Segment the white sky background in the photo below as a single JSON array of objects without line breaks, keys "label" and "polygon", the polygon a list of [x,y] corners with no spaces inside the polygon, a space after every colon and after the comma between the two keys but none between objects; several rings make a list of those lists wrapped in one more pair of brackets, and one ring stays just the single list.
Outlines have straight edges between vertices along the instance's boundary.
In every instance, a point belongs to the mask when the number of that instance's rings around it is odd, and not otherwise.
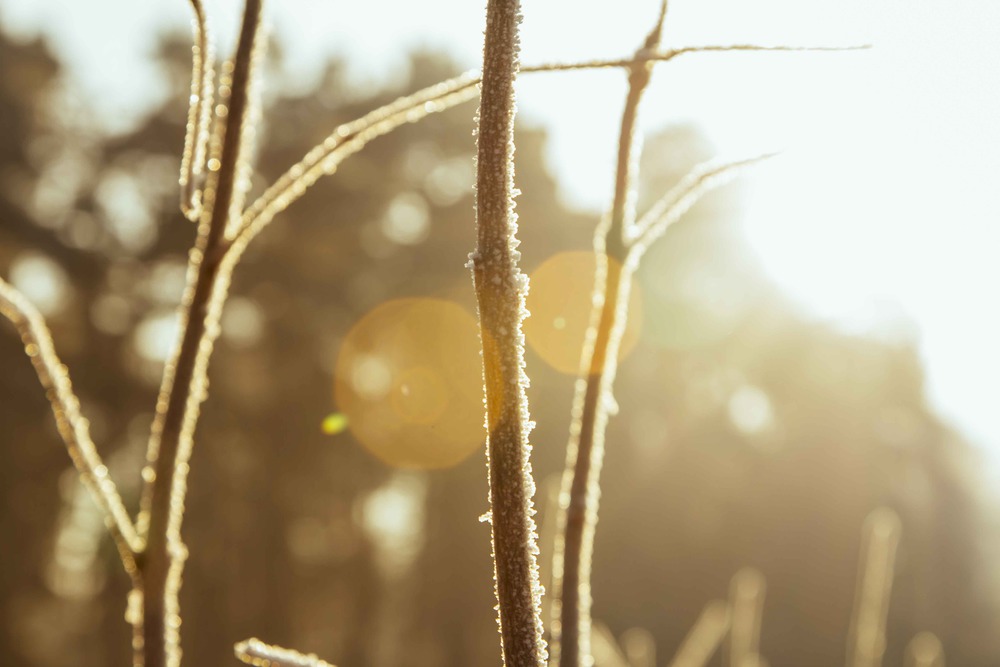
[{"label": "white sky background", "polygon": [[[783,156],[749,175],[748,234],[768,273],[810,314],[851,330],[886,335],[902,330],[916,336],[928,370],[932,400],[942,414],[1000,459],[1000,261],[1000,1],[982,0],[672,0],[665,38],[668,45],[744,43],[781,44],[875,44],[870,52],[832,54],[693,54],[658,68],[644,106],[644,126],[651,131],[670,122],[696,119],[725,158],[781,149]],[[333,0],[273,0],[266,9],[291,62],[295,87],[306,88],[319,74],[326,53],[346,56],[359,85],[390,82],[413,46],[440,46],[472,68],[480,56],[484,0],[425,0],[421,3]],[[47,34],[101,108],[127,118],[163,94],[149,59],[158,29],[188,27],[189,9],[185,0],[0,0],[0,25],[17,35]],[[600,210],[609,197],[624,78],[619,71],[525,76],[519,86],[519,108],[527,118],[550,127],[550,161],[570,202]],[[657,12],[657,0],[525,0],[522,62],[620,57],[634,51]],[[239,6],[237,0],[205,0],[224,45],[231,42]]]}]

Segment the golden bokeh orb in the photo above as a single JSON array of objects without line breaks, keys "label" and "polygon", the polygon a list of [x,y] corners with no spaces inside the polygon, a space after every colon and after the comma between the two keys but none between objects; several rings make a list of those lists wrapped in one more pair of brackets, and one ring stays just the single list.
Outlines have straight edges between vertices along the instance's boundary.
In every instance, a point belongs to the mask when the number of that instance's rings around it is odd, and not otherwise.
[{"label": "golden bokeh orb", "polygon": [[457,464],[471,454],[485,441],[482,373],[477,324],[472,315],[453,301],[430,298],[409,298],[385,302],[364,315],[352,328],[344,339],[337,359],[334,394],[338,410],[344,415],[347,426],[361,444],[384,462],[395,467],[422,469],[446,468]]},{"label": "golden bokeh orb", "polygon": [[[530,288],[526,306],[532,315],[525,320],[524,330],[529,346],[547,363],[559,371],[568,374],[577,374],[580,370],[582,349],[592,310],[592,293],[597,265],[594,252],[573,251],[559,253],[546,260],[530,276]],[[641,331],[642,301],[638,283],[633,280],[628,309],[628,318],[618,357],[620,362],[636,346]]]}]

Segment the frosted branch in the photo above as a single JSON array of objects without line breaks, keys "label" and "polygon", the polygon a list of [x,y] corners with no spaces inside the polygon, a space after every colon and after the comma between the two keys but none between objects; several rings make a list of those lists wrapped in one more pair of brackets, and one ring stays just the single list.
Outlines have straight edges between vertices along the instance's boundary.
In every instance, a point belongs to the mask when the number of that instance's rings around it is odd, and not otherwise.
[{"label": "frosted branch", "polygon": [[247,119],[255,42],[259,34],[262,0],[246,0],[239,40],[232,63],[223,68],[219,91],[229,90],[228,106],[218,105],[216,110],[220,150],[217,165],[209,164],[204,205],[195,246],[190,253],[188,280],[181,306],[181,333],[176,353],[165,368],[148,448],[140,526],[148,544],[140,563],[142,590],[136,593],[141,597],[142,611],[136,617],[141,624],[133,627],[142,635],[134,637],[137,663],[149,667],[180,667],[178,598],[186,549],[180,536],[194,432],[207,390],[207,373],[235,258],[227,255],[225,233],[235,192],[244,138],[243,126]]},{"label": "frosted branch", "polygon": [[245,663],[257,667],[335,667],[313,654],[304,654],[297,651],[267,644],[256,638],[252,638],[236,644],[234,650],[236,658]]},{"label": "frosted branch", "polygon": [[472,268],[479,313],[486,400],[487,446],[495,584],[504,664],[510,667],[544,667],[547,658],[540,609],[542,591],[538,579],[536,532],[532,497],[536,486],[531,472],[529,434],[532,428],[528,409],[522,326],[528,278],[520,271],[514,195],[514,90],[519,44],[520,3],[516,0],[488,0],[482,90],[478,121],[476,209],[477,245],[468,266]]},{"label": "frosted branch", "polygon": [[434,85],[374,110],[356,120],[340,125],[321,143],[308,152],[302,160],[292,167],[247,208],[236,236],[238,244],[246,245],[279,213],[297,200],[322,176],[333,174],[345,159],[361,150],[368,142],[406,124],[418,121],[431,114],[443,111],[476,97],[481,78],[478,73],[470,72]]},{"label": "frosted branch", "polygon": [[207,19],[201,0],[189,0],[195,16],[192,21],[194,35],[191,92],[179,181],[181,189],[181,210],[188,219],[196,221],[200,218],[203,204],[200,188],[203,183],[213,103],[214,79],[214,46]]},{"label": "frosted branch", "polygon": [[569,63],[547,63],[524,67],[521,71],[525,73],[600,69],[631,68],[637,64],[653,62],[666,62],[683,55],[698,53],[737,52],[833,52],[863,50],[871,48],[868,44],[839,46],[776,45],[740,44],[729,45],[700,45],[680,47],[664,50],[655,50],[645,49],[627,58],[589,60]]},{"label": "frosted branch", "polygon": [[662,236],[670,226],[679,221],[688,210],[707,192],[732,180],[741,169],[758,163],[775,156],[777,153],[769,153],[737,161],[727,162],[708,161],[697,166],[650,208],[646,214],[627,233],[626,240],[633,263],[637,262],[653,242]]},{"label": "frosted branch", "polygon": [[53,411],[59,433],[84,484],[104,514],[105,519],[126,570],[131,574],[135,571],[134,555],[141,549],[141,543],[116,487],[98,453],[89,433],[89,424],[80,411],[79,401],[73,390],[68,372],[56,353],[50,333],[41,315],[28,299],[6,281],[0,278],[0,313],[14,325],[19,334]]},{"label": "frosted branch", "polygon": [[[628,67],[628,89],[621,118],[613,199],[610,212],[597,227],[594,238],[594,249],[597,262],[593,290],[591,318],[582,351],[580,377],[576,385],[560,502],[560,527],[554,559],[554,594],[558,601],[553,606],[552,641],[553,662],[561,667],[585,667],[593,663],[591,647],[592,618],[591,577],[594,543],[600,496],[600,479],[612,392],[617,369],[617,358],[626,321],[631,282],[630,271],[624,266],[628,249],[625,243],[626,231],[632,227],[635,214],[635,177],[638,170],[637,159],[642,143],[637,124],[640,104],[651,79],[653,67],[651,61],[636,60]],[[664,0],[657,19],[636,55],[654,51],[659,45],[667,8]]]}]

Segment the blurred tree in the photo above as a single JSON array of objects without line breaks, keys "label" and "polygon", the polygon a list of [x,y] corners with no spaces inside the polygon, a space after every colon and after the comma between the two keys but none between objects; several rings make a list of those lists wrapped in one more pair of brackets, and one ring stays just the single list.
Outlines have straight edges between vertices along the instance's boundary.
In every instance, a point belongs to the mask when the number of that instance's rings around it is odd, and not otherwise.
[{"label": "blurred tree", "polygon": [[[920,629],[940,633],[951,665],[987,666],[1000,654],[988,624],[996,619],[998,597],[984,582],[982,515],[972,452],[928,409],[918,357],[909,341],[882,342],[845,335],[800,318],[765,280],[739,235],[737,186],[705,200],[655,251],[638,280],[644,299],[641,341],[622,366],[618,395],[622,415],[612,422],[595,567],[596,616],[616,631],[646,626],[668,656],[708,598],[725,596],[729,577],[742,565],[758,566],[770,580],[763,627],[763,650],[774,667],[837,663],[843,655],[863,517],[875,505],[890,504],[904,517],[903,545],[891,615],[887,664],[900,664],[904,644]],[[191,555],[182,595],[185,657],[190,664],[227,664],[232,642],[253,635],[318,653],[344,665],[466,666],[496,663],[488,528],[475,520],[487,508],[482,449],[451,470],[394,472],[345,433],[324,434],[320,424],[333,411],[333,376],[339,343],[357,319],[388,298],[438,295],[473,309],[471,284],[462,264],[472,247],[472,104],[380,138],[311,191],[263,235],[237,274],[194,457],[186,534]],[[50,323],[64,359],[71,368],[98,441],[133,507],[156,386],[167,349],[193,227],[176,211],[176,178],[189,71],[187,42],[164,44],[163,63],[173,93],[165,105],[124,136],[102,134],[43,46],[0,39],[0,272],[48,289]],[[129,633],[122,619],[127,586],[97,517],[75,480],[30,367],[9,330],[0,350],[0,541],[0,664],[91,666],[127,664]],[[338,64],[331,63],[316,90],[299,98],[281,95],[281,58],[272,71],[257,187],[271,181],[337,125],[397,96],[453,74],[446,60],[416,53],[405,81],[387,91],[349,89]],[[560,250],[589,248],[594,219],[564,207],[544,163],[544,132],[520,127],[517,154],[524,256],[529,271]],[[538,477],[561,469],[572,380],[529,351]],[[711,151],[694,127],[677,127],[649,143],[644,171],[652,197]],[[409,555],[387,566],[386,552],[399,552],[378,515],[387,498],[400,498],[418,532]]]}]

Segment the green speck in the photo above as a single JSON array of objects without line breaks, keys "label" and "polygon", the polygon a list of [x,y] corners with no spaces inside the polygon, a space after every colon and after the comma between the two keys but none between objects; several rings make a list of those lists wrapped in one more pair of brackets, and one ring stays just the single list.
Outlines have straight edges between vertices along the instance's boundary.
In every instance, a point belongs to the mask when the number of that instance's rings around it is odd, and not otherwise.
[{"label": "green speck", "polygon": [[324,434],[331,435],[336,435],[346,430],[348,423],[347,417],[344,413],[335,412],[324,418],[321,425],[321,429]]}]

